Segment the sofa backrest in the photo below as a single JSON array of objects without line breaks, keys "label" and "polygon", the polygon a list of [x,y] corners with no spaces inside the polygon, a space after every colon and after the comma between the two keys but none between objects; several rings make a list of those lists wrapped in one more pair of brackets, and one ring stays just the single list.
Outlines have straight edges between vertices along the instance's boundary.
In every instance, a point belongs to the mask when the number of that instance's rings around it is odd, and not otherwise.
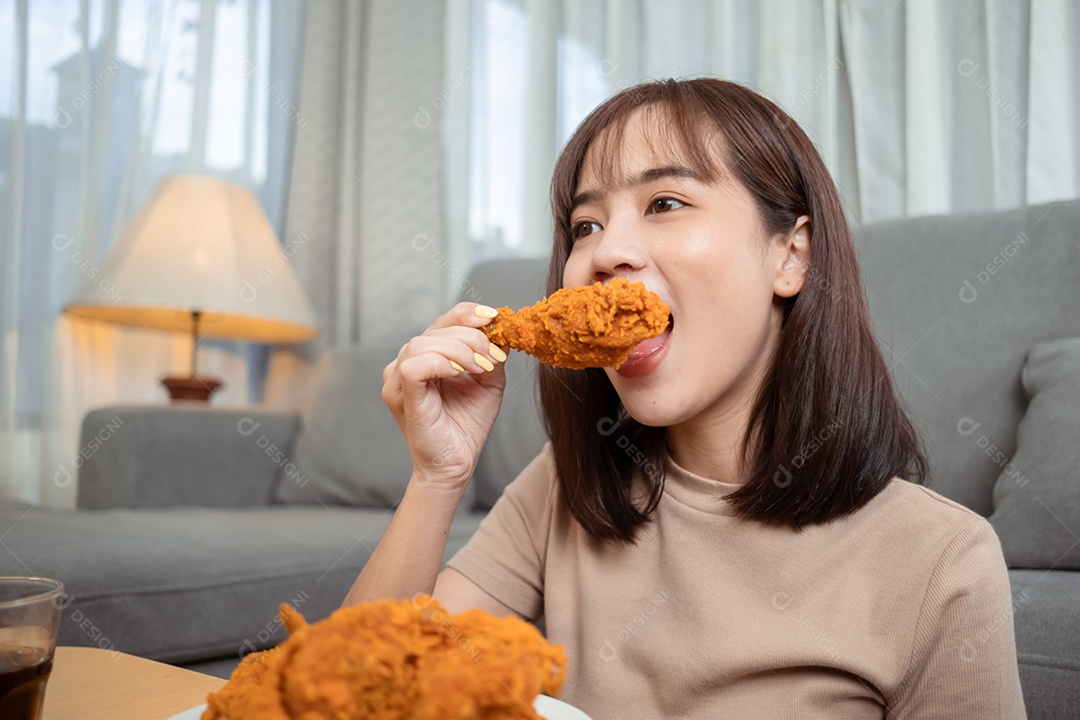
[{"label": "sofa backrest", "polygon": [[856,241],[875,328],[896,384],[928,450],[932,471],[931,488],[985,515],[991,513],[993,484],[1002,472],[1017,472],[1009,461],[1015,449],[1017,426],[1027,403],[1020,382],[1020,373],[1029,345],[1039,340],[1080,335],[1077,301],[1080,290],[1080,201],[1069,201],[993,213],[898,220],[879,224],[856,232]]},{"label": "sofa backrest", "polygon": [[[506,365],[507,382],[499,415],[479,460],[472,486],[476,505],[483,508],[490,508],[508,483],[539,453],[546,439],[541,418],[535,358],[513,351]],[[496,260],[480,264],[471,271],[459,299],[500,307],[504,305],[516,310],[533,304],[544,295],[547,262],[547,258]]]},{"label": "sofa backrest", "polygon": [[[1080,335],[1080,200],[995,213],[896,220],[856,230],[855,236],[874,325],[896,385],[927,448],[932,470],[931,488],[985,515],[992,511],[992,486],[1001,472],[1010,470],[1017,426],[1026,404],[1018,377],[1029,345],[1037,340]],[[508,366],[508,388],[500,414],[477,471],[477,492],[482,504],[489,505],[543,444],[534,359],[518,354]],[[542,296],[547,259],[484,262],[473,270],[462,297],[492,305],[525,306]]]}]

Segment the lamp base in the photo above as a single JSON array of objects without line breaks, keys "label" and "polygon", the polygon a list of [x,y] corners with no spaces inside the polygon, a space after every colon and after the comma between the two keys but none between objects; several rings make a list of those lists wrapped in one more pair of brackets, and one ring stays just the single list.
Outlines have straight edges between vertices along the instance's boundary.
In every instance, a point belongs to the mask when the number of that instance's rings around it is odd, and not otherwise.
[{"label": "lamp base", "polygon": [[168,391],[172,402],[183,401],[208,402],[212,393],[223,385],[221,381],[208,377],[186,376],[172,376],[162,378],[160,382]]}]

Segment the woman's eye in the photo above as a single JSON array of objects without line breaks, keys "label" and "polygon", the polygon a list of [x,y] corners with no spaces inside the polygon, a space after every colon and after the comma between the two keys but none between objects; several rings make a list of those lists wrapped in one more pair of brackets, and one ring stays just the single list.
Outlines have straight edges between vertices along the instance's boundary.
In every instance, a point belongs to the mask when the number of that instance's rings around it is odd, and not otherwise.
[{"label": "woman's eye", "polygon": [[663,213],[683,207],[685,205],[681,201],[671,198],[658,198],[650,202],[649,209],[650,213]]},{"label": "woman's eye", "polygon": [[582,221],[573,225],[571,231],[571,240],[578,240],[594,233],[598,232],[602,229],[598,223],[590,221]]}]

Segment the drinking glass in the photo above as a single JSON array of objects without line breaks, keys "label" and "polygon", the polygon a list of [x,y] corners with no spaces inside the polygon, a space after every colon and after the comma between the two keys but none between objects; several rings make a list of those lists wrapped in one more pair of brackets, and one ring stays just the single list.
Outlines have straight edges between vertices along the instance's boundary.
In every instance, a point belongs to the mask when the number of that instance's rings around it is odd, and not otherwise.
[{"label": "drinking glass", "polygon": [[0,577],[0,718],[7,720],[40,720],[43,710],[46,683],[51,670],[64,596],[62,583],[56,580],[32,577]]}]

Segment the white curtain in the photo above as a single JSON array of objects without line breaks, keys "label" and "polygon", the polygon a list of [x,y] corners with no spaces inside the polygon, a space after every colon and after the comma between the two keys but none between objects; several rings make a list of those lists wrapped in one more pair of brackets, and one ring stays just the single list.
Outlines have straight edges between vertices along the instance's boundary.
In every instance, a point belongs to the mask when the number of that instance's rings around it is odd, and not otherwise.
[{"label": "white curtain", "polygon": [[[60,312],[79,283],[110,283],[99,271],[112,244],[161,176],[177,172],[197,172],[224,177],[253,188],[273,222],[282,223],[292,135],[298,122],[292,97],[303,29],[303,4],[290,0],[58,0],[51,2],[16,0],[0,6],[0,283],[0,496],[62,506],[74,504],[78,466],[94,446],[79,447],[79,426],[88,408],[117,403],[164,403],[168,399],[157,380],[166,373],[187,373],[191,340],[178,335],[126,329],[65,317]],[[246,404],[259,378],[258,350],[241,343],[200,343],[200,369],[226,380],[217,404]]]},{"label": "white curtain", "polygon": [[427,325],[443,309],[444,292],[466,268],[448,266],[443,228],[443,192],[439,113],[446,90],[443,77],[444,20],[443,3],[430,0],[322,0],[309,6],[300,108],[306,122],[298,128],[286,233],[290,236],[304,235],[310,241],[290,258],[324,328],[319,342],[303,347],[277,349],[271,361],[265,401],[275,407],[301,407],[310,397],[310,377],[318,353],[326,347],[345,348],[364,343],[391,345]]},{"label": "white curtain", "polygon": [[815,141],[840,188],[851,218],[863,223],[905,216],[975,212],[1080,196],[1080,4],[1068,0],[680,0],[460,0],[450,2],[446,78],[466,78],[444,109],[450,256],[465,268],[480,259],[512,254],[547,255],[550,239],[546,192],[557,152],[588,111],[618,89],[650,79],[712,75],[750,85],[787,109]]},{"label": "white curtain", "polygon": [[[612,92],[648,79],[713,75],[750,85],[778,103],[807,129],[833,174],[851,218],[860,224],[904,216],[996,210],[1080,195],[1080,4],[1068,0],[449,0],[326,0],[310,7],[301,110],[310,122],[299,129],[289,211],[289,234],[306,233],[310,248],[292,258],[335,347],[386,342],[426,325],[464,292],[463,278],[477,261],[504,256],[547,256],[551,235],[547,193],[556,154],[585,115]],[[294,406],[303,400],[313,357],[305,350],[275,353],[267,397],[274,404]]]}]

